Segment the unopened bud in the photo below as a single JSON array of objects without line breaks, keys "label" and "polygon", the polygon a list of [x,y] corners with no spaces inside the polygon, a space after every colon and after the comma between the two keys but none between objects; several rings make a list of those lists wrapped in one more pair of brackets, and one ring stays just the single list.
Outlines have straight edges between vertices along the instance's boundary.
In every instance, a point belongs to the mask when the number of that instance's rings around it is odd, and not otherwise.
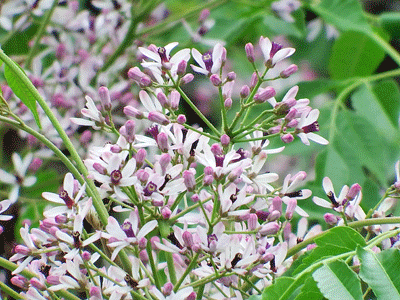
[{"label": "unopened bud", "polygon": [[190,249],[193,245],[194,244],[193,239],[193,237],[191,233],[187,231],[184,231],[182,235],[182,238],[186,247]]},{"label": "unopened bud", "polygon": [[297,206],[297,200],[294,198],[290,198],[288,201],[286,211],[285,218],[289,220],[293,217],[293,214]]},{"label": "unopened bud", "polygon": [[331,213],[327,213],[324,215],[324,219],[327,224],[332,225],[336,225],[338,221],[338,217],[335,215]]},{"label": "unopened bud", "polygon": [[180,97],[180,93],[178,91],[174,90],[173,90],[170,95],[170,105],[172,110],[177,110],[179,107]]},{"label": "unopened bud", "polygon": [[184,179],[184,183],[188,191],[194,191],[196,184],[195,175],[194,177],[194,172],[190,170],[185,170],[182,175],[183,179]]},{"label": "unopened bud", "polygon": [[34,158],[29,166],[29,170],[32,172],[36,172],[41,166],[43,162],[40,158]]},{"label": "unopened bud", "polygon": [[224,106],[226,110],[230,109],[232,106],[232,100],[231,98],[227,98],[224,102]]},{"label": "unopened bud", "polygon": [[281,135],[281,140],[285,143],[289,143],[293,142],[294,138],[292,134],[288,133]]},{"label": "unopened bud", "polygon": [[240,92],[240,96],[242,99],[247,98],[250,93],[250,89],[249,86],[245,85],[241,88]]},{"label": "unopened bud", "polygon": [[179,76],[183,76],[186,73],[187,63],[185,60],[182,60],[178,65],[177,69],[177,73]]},{"label": "unopened bud", "polygon": [[173,286],[174,287],[172,283],[170,282],[168,282],[163,286],[162,291],[163,295],[165,296],[169,296],[173,290]]},{"label": "unopened bud", "polygon": [[254,47],[252,43],[247,43],[245,46],[245,50],[247,58],[250,61],[248,62],[254,63],[255,57],[254,51]]},{"label": "unopened bud", "polygon": [[149,112],[148,116],[148,120],[149,120],[156,123],[163,125],[168,125],[170,122],[168,118],[163,114],[157,111],[151,111],[153,112]]},{"label": "unopened bud", "polygon": [[276,92],[274,88],[272,87],[268,87],[264,89],[263,89],[254,96],[254,101],[257,103],[263,103],[269,99],[275,96],[276,94]]},{"label": "unopened bud", "polygon": [[297,65],[293,64],[292,64],[280,73],[280,77],[283,78],[287,78],[298,71],[298,69]]},{"label": "unopened bud", "polygon": [[137,165],[140,166],[143,164],[146,158],[147,154],[146,150],[142,148],[140,148],[137,152],[135,156],[136,162]]},{"label": "unopened bud", "polygon": [[210,15],[210,10],[208,9],[203,9],[200,13],[198,21],[200,23],[204,22]]},{"label": "unopened bud", "polygon": [[178,115],[177,119],[177,123],[182,125],[182,124],[186,123],[186,116],[182,114],[181,114],[179,115]]},{"label": "unopened bud", "polygon": [[163,92],[159,92],[157,95],[157,98],[163,108],[167,108],[171,105],[170,104],[167,97]]},{"label": "unopened bud", "polygon": [[213,85],[216,86],[220,86],[222,82],[222,81],[218,75],[216,74],[214,74],[210,76],[210,80]]},{"label": "unopened bud", "polygon": [[227,134],[223,134],[220,139],[220,141],[223,147],[225,147],[229,145],[230,143],[230,138]]},{"label": "unopened bud", "polygon": [[144,117],[144,116],[143,112],[139,111],[139,110],[132,106],[129,105],[124,107],[123,111],[125,115],[133,117],[137,119],[143,119]]},{"label": "unopened bud", "polygon": [[194,79],[194,75],[190,73],[189,73],[185,75],[184,75],[181,80],[180,83],[180,85],[184,85],[189,83]]},{"label": "unopened bud", "polygon": [[172,213],[170,209],[169,208],[165,206],[165,208],[164,206],[161,210],[161,214],[164,219],[169,219]]},{"label": "unopened bud", "polygon": [[226,80],[228,81],[232,81],[236,79],[236,73],[234,72],[229,72],[227,75]]},{"label": "unopened bud", "polygon": [[277,223],[275,222],[271,222],[263,225],[262,226],[259,232],[262,236],[270,235],[274,235],[275,234],[279,231],[280,227],[281,226]]},{"label": "unopened bud", "polygon": [[257,228],[259,224],[258,223],[258,218],[256,214],[253,213],[249,215],[249,217],[247,221],[248,225],[248,229],[251,231],[256,229]]},{"label": "unopened bud", "polygon": [[111,110],[111,100],[109,91],[107,87],[103,86],[101,86],[98,90],[99,97],[101,101],[102,105],[104,109],[104,110],[109,111]]},{"label": "unopened bud", "polygon": [[356,183],[352,185],[349,190],[346,196],[346,198],[350,201],[354,199],[361,190],[361,186],[357,183]]},{"label": "unopened bud", "polygon": [[168,152],[169,146],[168,141],[168,137],[166,133],[162,132],[158,134],[157,139],[157,144],[160,150],[165,153]]}]

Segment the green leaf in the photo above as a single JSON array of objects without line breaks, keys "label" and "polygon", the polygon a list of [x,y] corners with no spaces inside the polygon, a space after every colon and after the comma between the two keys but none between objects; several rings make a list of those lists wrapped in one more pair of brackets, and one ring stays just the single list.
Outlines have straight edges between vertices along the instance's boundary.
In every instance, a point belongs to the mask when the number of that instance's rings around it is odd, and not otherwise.
[{"label": "green leaf", "polygon": [[324,258],[335,256],[349,252],[354,251],[359,246],[365,246],[365,241],[363,237],[355,230],[348,227],[341,227],[335,227],[329,230],[321,236],[315,239],[315,242],[317,245],[310,253],[307,257],[303,259],[303,263],[295,270],[293,274],[297,274],[301,272],[316,262]]},{"label": "green leaf", "polygon": [[397,153],[393,145],[388,143],[387,139],[382,136],[368,120],[350,111],[342,111],[338,116],[336,120],[336,129],[337,135],[333,142],[335,149],[351,171],[352,183],[357,182],[362,183],[367,175],[382,184],[386,183],[387,166],[392,164],[393,157]]},{"label": "green leaf", "polygon": [[355,272],[350,269],[347,264],[342,261],[334,261],[327,264],[325,264],[320,268],[315,271],[312,276],[317,283],[318,287],[325,297],[331,300],[340,300],[344,299],[349,300],[353,299],[356,300],[362,300],[363,296],[360,282]]},{"label": "green leaf", "polygon": [[288,287],[294,283],[295,283],[295,279],[294,278],[286,277],[279,277],[273,284],[264,289],[262,296],[262,300],[274,300],[281,299],[280,296],[285,293]]},{"label": "green leaf", "polygon": [[392,115],[397,114],[397,119],[398,117],[398,110],[400,102],[400,97],[397,99],[395,92],[396,84],[394,87],[390,82],[381,82],[375,87],[370,84],[363,84],[352,96],[352,105],[360,116],[361,115],[370,121],[381,134],[384,137],[389,141],[399,139],[398,124],[397,125],[398,120],[394,124]]},{"label": "green leaf", "polygon": [[311,99],[316,96],[336,90],[342,87],[344,83],[343,81],[339,80],[335,80],[323,78],[321,78],[311,81],[304,81],[297,84],[299,87],[299,91],[297,95],[297,98],[307,98]]},{"label": "green leaf", "polygon": [[386,114],[388,118],[398,130],[398,119],[400,111],[400,93],[398,85],[394,80],[393,79],[382,81],[375,85],[373,89],[379,103]]},{"label": "green leaf", "polygon": [[301,293],[296,296],[295,300],[321,300],[323,297],[318,287],[316,282],[314,281],[313,277],[310,276],[305,282],[302,288],[301,289]]},{"label": "green leaf", "polygon": [[391,36],[396,38],[400,37],[400,13],[398,12],[384,12],[379,15],[379,20],[380,24]]},{"label": "green leaf", "polygon": [[400,299],[400,253],[398,249],[393,249],[393,248],[385,250],[377,254],[369,250],[365,250],[361,248],[357,248],[357,254],[361,261],[361,264],[359,276],[371,287],[377,299],[388,300],[395,300]]},{"label": "green leaf", "polygon": [[370,29],[368,22],[364,16],[363,11],[361,4],[359,0],[326,0],[316,1],[314,0],[311,6],[314,11],[328,23],[333,25],[340,30],[345,31],[349,30],[362,31],[369,31]]},{"label": "green leaf", "polygon": [[39,128],[41,129],[41,126],[36,104],[36,100],[35,95],[33,91],[37,92],[34,86],[28,78],[22,68],[0,50],[1,52],[2,60],[5,64],[5,77],[8,84],[15,94],[32,112],[36,122]]},{"label": "green leaf", "polygon": [[384,58],[385,53],[381,48],[377,47],[375,42],[368,36],[361,32],[347,31],[340,35],[340,36],[336,41],[333,47],[328,67],[330,74],[333,79],[344,79],[354,77],[363,77],[372,74],[377,68]]}]

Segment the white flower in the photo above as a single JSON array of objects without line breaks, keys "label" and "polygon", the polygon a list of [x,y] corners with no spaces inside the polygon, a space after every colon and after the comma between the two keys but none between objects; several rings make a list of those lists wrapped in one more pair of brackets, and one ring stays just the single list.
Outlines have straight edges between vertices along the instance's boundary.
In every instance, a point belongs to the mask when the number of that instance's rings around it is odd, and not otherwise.
[{"label": "white flower", "polygon": [[319,109],[314,109],[309,112],[304,112],[301,117],[296,130],[297,134],[301,140],[305,145],[310,145],[309,139],[313,141],[320,144],[325,145],[329,143],[326,139],[314,133],[314,132],[319,131],[319,125],[317,121],[319,114]]},{"label": "white flower", "polygon": [[334,191],[333,185],[331,181],[328,177],[324,177],[323,182],[323,187],[326,194],[330,201],[330,203],[326,200],[316,196],[313,197],[313,202],[318,205],[322,207],[335,209],[336,211],[340,211],[344,208],[342,206],[346,198],[346,196],[349,190],[349,188],[347,185],[343,186],[343,187],[338,197],[336,195]]},{"label": "white flower", "polygon": [[209,75],[218,73],[222,65],[223,60],[224,48],[221,43],[217,43],[214,47],[211,53],[207,52],[202,55],[197,49],[193,48],[192,51],[192,55],[195,60],[200,67],[194,65],[190,65],[194,71],[205,75]]},{"label": "white flower", "polygon": [[261,36],[259,42],[260,47],[264,57],[266,63],[272,67],[278,62],[290,56],[295,52],[295,48],[284,48],[279,44],[272,42],[266,37],[265,38]]},{"label": "white flower", "polygon": [[32,176],[26,176],[26,173],[30,164],[31,164],[33,157],[32,153],[28,153],[23,160],[17,153],[13,153],[12,156],[13,165],[14,165],[15,174],[11,174],[1,169],[0,170],[0,181],[8,184],[12,185],[12,187],[9,196],[9,200],[13,203],[17,201],[19,194],[20,187],[28,187],[33,186],[36,182],[36,177]]},{"label": "white flower", "polygon": [[85,117],[89,118],[89,120],[81,118],[70,118],[71,121],[76,124],[86,126],[92,126],[93,129],[98,130],[102,128],[101,125],[105,123],[105,121],[101,113],[97,108],[92,99],[88,96],[85,97],[85,98],[87,102],[86,104],[87,108],[82,108],[81,112]]},{"label": "white flower", "polygon": [[13,216],[3,215],[1,215],[1,214],[9,208],[12,203],[12,201],[10,200],[2,200],[4,201],[0,201],[0,217],[0,221],[7,221],[13,218]]}]

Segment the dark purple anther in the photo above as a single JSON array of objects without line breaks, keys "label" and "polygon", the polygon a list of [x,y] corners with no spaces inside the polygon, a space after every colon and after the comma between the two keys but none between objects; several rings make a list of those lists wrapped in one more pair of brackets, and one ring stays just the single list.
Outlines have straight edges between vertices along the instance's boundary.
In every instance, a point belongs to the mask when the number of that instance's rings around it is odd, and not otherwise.
[{"label": "dark purple anther", "polygon": [[71,209],[74,204],[74,203],[73,199],[71,199],[67,192],[68,191],[62,190],[61,191],[59,195],[59,197],[63,200],[64,200],[65,203],[69,210],[70,209]]},{"label": "dark purple anther", "polygon": [[282,49],[282,45],[278,44],[279,43],[272,42],[272,47],[270,53],[270,59],[272,59],[275,54],[281,49]]},{"label": "dark purple anther", "polygon": [[166,49],[164,47],[160,47],[159,49],[158,47],[158,53],[160,57],[162,62],[167,63],[165,62],[169,62],[169,60],[166,54]]},{"label": "dark purple anther", "polygon": [[316,121],[311,124],[303,127],[302,129],[304,133],[314,132],[319,131],[319,125],[317,121]]},{"label": "dark purple anther", "polygon": [[157,185],[152,182],[149,182],[143,191],[145,197],[146,196],[151,196],[153,192],[157,190]]},{"label": "dark purple anther", "polygon": [[206,69],[210,72],[213,65],[212,57],[211,52],[205,52],[207,53],[203,54],[202,58],[204,63],[205,63]]}]

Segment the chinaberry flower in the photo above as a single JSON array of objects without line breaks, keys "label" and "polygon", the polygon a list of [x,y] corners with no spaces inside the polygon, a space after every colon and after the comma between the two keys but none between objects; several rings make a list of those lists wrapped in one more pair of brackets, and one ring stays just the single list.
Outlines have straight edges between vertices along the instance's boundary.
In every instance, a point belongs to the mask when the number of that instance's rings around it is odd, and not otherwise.
[{"label": "chinaberry flower", "polygon": [[283,46],[277,43],[273,42],[271,42],[266,36],[265,38],[261,36],[259,42],[260,47],[262,51],[265,61],[266,66],[270,67],[274,67],[276,63],[290,56],[295,52],[295,48],[283,48]]},{"label": "chinaberry flower", "polygon": [[196,72],[209,76],[218,73],[223,63],[223,57],[225,49],[222,44],[218,43],[213,47],[212,52],[207,52],[202,55],[197,49],[193,48],[192,51],[192,55],[195,60],[199,66],[191,65],[192,69]]},{"label": "chinaberry flower", "polygon": [[33,157],[32,153],[28,154],[23,159],[16,153],[12,153],[12,160],[15,172],[15,174],[11,174],[1,169],[0,170],[0,181],[4,183],[12,185],[11,190],[9,194],[9,200],[13,203],[17,201],[19,193],[21,187],[29,187],[34,185],[36,181],[36,177],[32,176],[26,176],[26,173],[32,161]]},{"label": "chinaberry flower", "polygon": [[337,211],[343,211],[343,204],[344,206],[346,200],[346,196],[349,190],[349,188],[347,185],[343,186],[343,187],[339,195],[340,196],[336,196],[333,186],[332,182],[328,177],[324,177],[323,182],[323,188],[330,202],[326,200],[316,196],[313,197],[313,202],[318,205],[322,207],[329,208],[331,208]]},{"label": "chinaberry flower", "polygon": [[104,125],[105,124],[105,120],[101,113],[97,108],[92,99],[88,96],[85,97],[85,98],[87,102],[86,104],[87,108],[83,108],[81,111],[82,115],[88,118],[89,119],[77,118],[71,118],[71,121],[76,124],[84,126],[90,126],[94,129],[97,130],[101,129]]},{"label": "chinaberry flower", "polygon": [[326,139],[314,133],[315,132],[319,131],[319,125],[317,121],[319,114],[319,109],[314,109],[307,113],[308,112],[303,113],[298,124],[296,129],[297,135],[305,145],[310,145],[309,139],[313,141],[320,144],[325,145],[329,143]]}]

